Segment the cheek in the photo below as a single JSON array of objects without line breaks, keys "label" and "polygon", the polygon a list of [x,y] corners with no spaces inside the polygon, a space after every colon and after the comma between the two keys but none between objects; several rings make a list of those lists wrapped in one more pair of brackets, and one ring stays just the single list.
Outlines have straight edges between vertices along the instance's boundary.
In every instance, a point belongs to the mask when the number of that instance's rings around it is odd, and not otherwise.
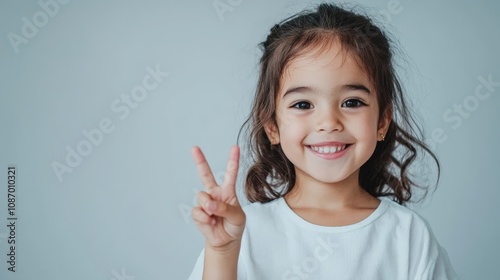
[{"label": "cheek", "polygon": [[377,134],[378,127],[376,118],[368,116],[359,121],[356,126],[359,131],[362,132],[359,136],[368,141],[376,141],[378,135]]},{"label": "cheek", "polygon": [[279,126],[280,136],[282,141],[289,142],[291,141],[300,143],[307,133],[309,127],[303,121],[299,121],[291,117],[283,117],[280,121]]}]

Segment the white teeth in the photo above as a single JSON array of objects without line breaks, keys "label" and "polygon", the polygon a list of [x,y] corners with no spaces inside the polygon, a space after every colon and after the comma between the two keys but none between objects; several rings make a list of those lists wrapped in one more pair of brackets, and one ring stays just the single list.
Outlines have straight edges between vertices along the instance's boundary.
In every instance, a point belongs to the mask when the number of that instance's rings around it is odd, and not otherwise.
[{"label": "white teeth", "polygon": [[339,152],[345,149],[347,145],[344,145],[340,146],[324,146],[320,147],[310,146],[312,149],[320,153],[326,154],[330,153],[334,153]]}]

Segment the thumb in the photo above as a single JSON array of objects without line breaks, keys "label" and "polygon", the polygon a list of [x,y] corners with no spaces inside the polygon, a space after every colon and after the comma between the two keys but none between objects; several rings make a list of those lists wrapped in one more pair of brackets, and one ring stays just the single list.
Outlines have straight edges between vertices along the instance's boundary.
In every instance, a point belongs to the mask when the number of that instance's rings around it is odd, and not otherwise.
[{"label": "thumb", "polygon": [[234,206],[220,201],[213,200],[209,202],[207,209],[215,215],[225,218],[232,224],[236,226],[242,226],[245,222],[245,214],[239,204]]}]

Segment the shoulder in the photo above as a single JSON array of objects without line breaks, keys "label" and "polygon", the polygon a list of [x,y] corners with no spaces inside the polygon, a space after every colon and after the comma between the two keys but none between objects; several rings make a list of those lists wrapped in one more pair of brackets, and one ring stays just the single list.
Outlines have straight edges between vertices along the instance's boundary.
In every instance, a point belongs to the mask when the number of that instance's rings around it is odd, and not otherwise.
[{"label": "shoulder", "polygon": [[391,199],[385,197],[380,199],[385,201],[387,205],[387,209],[384,215],[386,219],[394,221],[394,223],[405,226],[413,231],[420,231],[425,232],[432,233],[431,227],[428,221],[419,213],[415,210],[399,204]]},{"label": "shoulder", "polygon": [[[385,200],[386,206],[386,210],[382,216],[379,223],[377,224],[377,228],[383,228],[391,231],[391,235],[394,242],[396,242],[402,246],[404,245],[411,253],[419,255],[414,257],[428,256],[428,253],[436,253],[439,245],[435,237],[430,223],[420,214],[415,210],[399,204],[396,202],[388,198],[381,198]],[[427,250],[427,252],[423,252],[422,250]]]}]

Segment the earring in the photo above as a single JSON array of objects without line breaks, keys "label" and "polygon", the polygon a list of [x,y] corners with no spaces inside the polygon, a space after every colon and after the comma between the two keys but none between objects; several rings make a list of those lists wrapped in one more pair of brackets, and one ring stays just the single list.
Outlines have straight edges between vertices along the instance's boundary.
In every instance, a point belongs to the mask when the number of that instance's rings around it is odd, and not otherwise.
[{"label": "earring", "polygon": [[381,133],[380,135],[382,139],[381,140],[381,141],[385,141],[385,135]]}]

